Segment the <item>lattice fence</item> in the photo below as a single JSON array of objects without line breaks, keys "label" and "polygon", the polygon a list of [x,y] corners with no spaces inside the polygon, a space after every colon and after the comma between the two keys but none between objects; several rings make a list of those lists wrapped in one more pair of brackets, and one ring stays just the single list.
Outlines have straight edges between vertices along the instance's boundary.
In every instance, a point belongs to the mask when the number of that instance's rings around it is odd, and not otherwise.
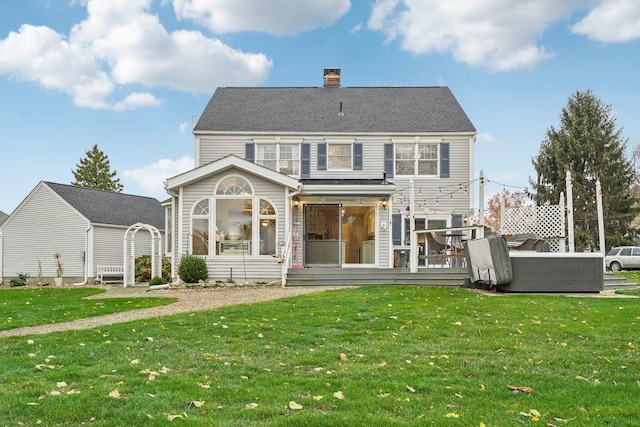
[{"label": "lattice fence", "polygon": [[533,233],[539,237],[546,239],[552,252],[566,252],[565,241],[566,235],[564,199],[562,199],[560,205],[532,206],[528,206],[517,208],[508,208],[504,210],[501,223],[501,234]]}]

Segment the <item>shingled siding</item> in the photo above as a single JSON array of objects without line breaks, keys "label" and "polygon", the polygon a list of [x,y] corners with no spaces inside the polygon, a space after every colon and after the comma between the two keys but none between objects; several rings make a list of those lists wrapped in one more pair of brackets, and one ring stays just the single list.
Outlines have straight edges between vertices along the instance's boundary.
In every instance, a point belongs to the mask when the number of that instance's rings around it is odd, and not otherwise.
[{"label": "shingled siding", "polygon": [[[254,198],[254,211],[260,198],[265,198],[273,204],[277,213],[277,231],[278,241],[285,243],[285,211],[288,207],[284,187],[247,173],[233,169],[204,179],[185,188],[181,215],[183,219],[182,230],[182,253],[190,253],[190,217],[194,204],[205,197],[210,197],[211,209],[215,211],[215,190],[219,181],[230,175],[241,176],[249,181],[253,188],[254,196],[261,196]],[[214,231],[210,243],[210,254],[206,259],[210,279],[215,280],[226,281],[233,275],[234,281],[244,282],[246,280],[252,282],[278,280],[281,276],[281,266],[273,256],[257,255],[257,244],[253,249],[253,254],[244,256],[215,256],[215,233]],[[254,230],[254,242],[257,242],[258,230]],[[211,220],[215,225],[215,213]]]},{"label": "shingled siding", "polygon": [[3,275],[6,279],[19,273],[28,273],[33,278],[37,278],[38,272],[38,259],[41,263],[43,277],[56,277],[56,268],[54,254],[59,251],[64,268],[64,277],[83,278],[83,265],[82,254],[85,250],[86,231],[89,225],[87,221],[72,209],[58,197],[46,186],[40,185],[24,203],[18,209],[3,230]]}]

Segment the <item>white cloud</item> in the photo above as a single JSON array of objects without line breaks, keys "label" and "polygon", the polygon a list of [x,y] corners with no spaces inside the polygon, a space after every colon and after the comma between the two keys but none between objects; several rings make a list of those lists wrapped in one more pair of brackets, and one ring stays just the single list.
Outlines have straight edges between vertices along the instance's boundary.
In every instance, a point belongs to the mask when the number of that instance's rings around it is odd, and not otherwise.
[{"label": "white cloud", "polygon": [[495,139],[490,133],[484,132],[479,132],[477,135],[477,140],[480,141],[489,142],[493,142],[496,140]]},{"label": "white cloud", "polygon": [[177,160],[162,159],[149,165],[144,166],[136,169],[123,171],[123,177],[128,180],[132,181],[147,194],[156,197],[161,197],[166,196],[163,182],[167,179],[187,171],[193,169],[194,165],[194,159],[188,156],[185,156]]},{"label": "white cloud", "polygon": [[549,25],[563,18],[567,18],[572,10],[585,4],[589,0],[520,0],[515,3],[511,0],[486,0],[482,1],[452,0],[447,1],[433,0],[376,0],[368,24],[369,28],[385,32],[388,41],[398,39],[405,50],[418,54],[451,53],[455,60],[474,66],[484,67],[494,71],[506,71],[530,67],[554,55],[548,48],[537,44],[537,40]]},{"label": "white cloud", "polygon": [[575,33],[588,36],[589,38],[604,42],[626,42],[640,38],[640,3],[636,0],[603,0],[581,20],[570,29]]},{"label": "white cloud", "polygon": [[0,72],[7,74],[17,79],[36,82],[46,88],[61,91],[73,97],[75,104],[81,107],[96,108],[108,108],[108,103],[104,100],[114,91],[114,85],[110,78],[102,69],[91,53],[82,47],[67,41],[64,36],[47,27],[24,24],[17,32],[11,32],[4,40],[0,40]]},{"label": "white cloud", "polygon": [[182,123],[180,123],[179,128],[181,133],[185,133],[186,132],[190,129],[190,125],[188,123],[184,122]]},{"label": "white cloud", "polygon": [[160,101],[151,93],[131,92],[121,100],[112,99],[117,88],[126,91],[126,85],[141,85],[148,88],[165,87],[176,90],[210,94],[219,85],[256,85],[265,81],[273,63],[263,54],[247,53],[231,48],[215,38],[208,38],[199,32],[182,30],[169,33],[160,22],[158,16],[150,13],[151,0],[86,0],[88,17],[71,29],[68,37],[45,26],[38,27],[26,24],[0,41],[0,72],[14,78],[35,82],[49,89],[57,90],[70,95],[77,106],[81,107],[122,111],[138,107],[160,105]]},{"label": "white cloud", "polygon": [[176,15],[179,19],[189,19],[204,25],[217,34],[245,31],[253,31],[264,32],[280,36],[285,35],[293,35],[297,33],[331,25],[350,10],[350,0],[344,0],[242,0],[173,0],[173,4]]}]

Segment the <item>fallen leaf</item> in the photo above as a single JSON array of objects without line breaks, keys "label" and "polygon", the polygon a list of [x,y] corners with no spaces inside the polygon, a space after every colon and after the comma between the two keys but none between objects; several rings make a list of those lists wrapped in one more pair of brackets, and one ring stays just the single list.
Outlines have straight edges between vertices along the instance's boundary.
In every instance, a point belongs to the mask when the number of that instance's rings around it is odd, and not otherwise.
[{"label": "fallen leaf", "polygon": [[253,409],[257,407],[259,405],[256,403],[251,403],[246,405],[245,404],[245,409]]},{"label": "fallen leaf", "polygon": [[317,396],[313,396],[313,399],[317,401],[321,400],[325,397],[322,395],[315,395]]},{"label": "fallen leaf", "polygon": [[176,419],[182,419],[184,418],[183,415],[167,415],[167,419],[170,421],[174,421]]},{"label": "fallen leaf", "polygon": [[205,404],[205,401],[190,401],[189,404],[190,407],[200,408],[201,407]]},{"label": "fallen leaf", "polygon": [[416,391],[413,387],[407,386],[406,385],[407,391],[408,389],[411,393],[415,393]]},{"label": "fallen leaf", "polygon": [[507,385],[507,387],[515,392],[518,392],[531,393],[534,391],[533,388],[529,387],[521,386],[517,386]]},{"label": "fallen leaf", "polygon": [[542,415],[538,411],[534,409],[530,409],[530,414],[531,414],[535,417],[536,417],[540,418],[541,416]]},{"label": "fallen leaf", "polygon": [[344,361],[348,361],[348,358],[345,353],[340,353],[340,360]]},{"label": "fallen leaf", "polygon": [[456,413],[447,413],[445,416],[445,417],[450,418],[459,418],[459,415]]},{"label": "fallen leaf", "polygon": [[117,389],[115,389],[111,391],[108,396],[114,398],[119,398],[120,396],[119,390]]},{"label": "fallen leaf", "polygon": [[67,383],[63,381],[59,382],[57,382],[56,385],[57,388],[62,388],[67,387]]},{"label": "fallen leaf", "polygon": [[344,392],[338,391],[333,393],[333,396],[338,399],[344,399],[345,397],[343,393]]},{"label": "fallen leaf", "polygon": [[288,406],[289,406],[290,409],[295,410],[302,410],[303,408],[303,406],[302,405],[297,403],[294,401],[290,401]]}]

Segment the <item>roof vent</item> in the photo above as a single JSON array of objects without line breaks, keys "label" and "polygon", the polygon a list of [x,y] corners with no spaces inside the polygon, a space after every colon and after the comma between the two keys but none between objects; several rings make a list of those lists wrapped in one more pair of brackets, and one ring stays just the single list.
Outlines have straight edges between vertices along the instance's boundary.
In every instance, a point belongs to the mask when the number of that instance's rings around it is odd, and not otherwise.
[{"label": "roof vent", "polygon": [[324,68],[324,87],[340,87],[340,72],[341,72],[340,68]]}]

